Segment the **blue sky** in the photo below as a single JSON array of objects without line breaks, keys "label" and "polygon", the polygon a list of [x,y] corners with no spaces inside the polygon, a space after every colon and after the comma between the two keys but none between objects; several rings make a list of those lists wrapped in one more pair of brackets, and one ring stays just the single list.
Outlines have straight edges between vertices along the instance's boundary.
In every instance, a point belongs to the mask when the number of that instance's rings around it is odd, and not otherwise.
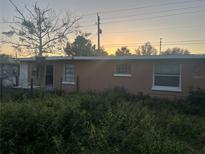
[{"label": "blue sky", "polygon": [[[69,10],[73,16],[87,15],[81,20],[81,25],[86,27],[81,31],[93,33],[90,37],[95,44],[96,42],[96,28],[95,24],[96,20],[96,13],[99,12],[102,24],[101,27],[103,31],[101,43],[108,52],[113,53],[118,47],[125,46],[133,50],[146,41],[151,41],[158,50],[159,46],[159,38],[163,37],[162,45],[162,49],[171,48],[176,46],[188,49],[194,53],[205,54],[205,0],[128,0],[58,0],[38,0],[38,3],[43,7],[50,7],[56,10],[59,14],[65,10]],[[16,13],[7,0],[0,0],[0,21],[4,20],[11,21],[13,17]],[[36,1],[32,0],[13,0],[17,5],[17,6],[23,10],[23,5],[31,6]],[[8,24],[0,24],[1,32],[8,29]],[[192,41],[187,43],[182,41]],[[72,42],[73,35],[70,40]]]}]

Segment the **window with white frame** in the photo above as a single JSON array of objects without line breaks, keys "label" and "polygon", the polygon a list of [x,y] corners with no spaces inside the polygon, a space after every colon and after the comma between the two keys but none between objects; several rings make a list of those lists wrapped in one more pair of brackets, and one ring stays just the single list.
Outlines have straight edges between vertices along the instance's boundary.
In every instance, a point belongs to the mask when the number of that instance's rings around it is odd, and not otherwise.
[{"label": "window with white frame", "polygon": [[115,74],[113,75],[118,76],[131,76],[131,65],[129,64],[117,64],[115,70]]},{"label": "window with white frame", "polygon": [[70,64],[65,64],[64,71],[64,81],[62,82],[67,83],[75,83],[75,66]]},{"label": "window with white frame", "polygon": [[181,76],[180,69],[180,64],[155,64],[154,67],[153,84],[153,90],[159,90],[176,91],[181,91],[181,85],[180,80]]}]

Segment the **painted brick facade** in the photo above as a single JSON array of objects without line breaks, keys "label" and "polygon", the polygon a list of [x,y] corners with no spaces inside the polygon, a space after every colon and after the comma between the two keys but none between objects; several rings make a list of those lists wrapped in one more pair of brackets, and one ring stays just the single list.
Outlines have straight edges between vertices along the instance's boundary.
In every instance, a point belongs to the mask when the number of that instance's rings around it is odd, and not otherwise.
[{"label": "painted brick facade", "polygon": [[[71,64],[75,66],[75,79],[78,75],[78,86],[80,91],[91,91],[89,90],[103,91],[117,87],[122,87],[126,89],[130,93],[136,94],[139,92],[153,96],[171,97],[169,96],[175,97],[186,96],[191,88],[198,88],[205,89],[205,58],[193,59],[190,58],[186,59],[168,59],[164,58],[160,59],[128,59],[113,59],[109,60],[103,59],[90,59],[92,60],[77,59],[71,60],[73,59],[65,60],[67,59],[58,60],[54,60],[56,59],[46,61],[46,65],[53,65],[53,89],[60,89],[60,82],[64,75],[64,68],[65,64]],[[153,86],[153,77],[154,65],[159,64],[161,65],[166,64],[179,64],[181,67],[181,92],[168,91],[152,90]],[[129,64],[131,67],[131,76],[114,76],[116,67],[119,64]],[[77,87],[76,80],[75,84],[62,84],[62,89],[66,92],[76,91]],[[28,62],[29,66],[34,65],[36,63],[32,61]],[[29,75],[31,72],[29,69]],[[30,75],[29,76],[30,81]]]}]

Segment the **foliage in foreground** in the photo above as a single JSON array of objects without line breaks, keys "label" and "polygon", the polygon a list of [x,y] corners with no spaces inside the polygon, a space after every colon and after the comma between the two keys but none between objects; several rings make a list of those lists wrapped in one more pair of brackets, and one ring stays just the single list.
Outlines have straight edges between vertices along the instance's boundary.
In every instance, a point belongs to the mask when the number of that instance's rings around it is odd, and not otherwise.
[{"label": "foliage in foreground", "polygon": [[[188,102],[192,105],[189,100],[182,100],[177,102],[159,99],[154,99],[147,96],[139,95],[136,96],[130,95],[123,91],[110,91],[102,93],[89,93],[73,94],[65,96],[52,96],[47,95],[41,98],[25,99],[18,101],[5,102],[1,104],[0,119],[0,141],[1,149],[0,153],[4,154],[11,153],[34,153],[43,154],[47,153],[51,154],[80,153],[92,153],[107,154],[124,153],[129,154],[138,153],[151,154],[202,153],[205,148],[205,122],[204,113],[202,109],[199,115],[194,112],[189,112],[190,110],[185,108],[183,103]],[[197,97],[203,106],[204,96],[204,92],[199,95],[190,94],[189,99],[193,102]]]}]

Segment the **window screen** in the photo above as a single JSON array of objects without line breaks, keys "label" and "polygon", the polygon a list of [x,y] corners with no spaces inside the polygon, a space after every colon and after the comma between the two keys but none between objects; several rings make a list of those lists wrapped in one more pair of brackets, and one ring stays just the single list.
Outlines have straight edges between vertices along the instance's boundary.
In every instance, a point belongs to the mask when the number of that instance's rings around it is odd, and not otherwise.
[{"label": "window screen", "polygon": [[180,65],[178,64],[157,64],[155,65],[154,78],[154,86],[159,86],[176,87],[180,87]]},{"label": "window screen", "polygon": [[74,65],[67,64],[65,65],[64,76],[64,82],[75,82],[75,69]]},{"label": "window screen", "polygon": [[131,68],[130,64],[117,64],[116,67],[116,72],[114,73],[119,74],[131,74]]}]

